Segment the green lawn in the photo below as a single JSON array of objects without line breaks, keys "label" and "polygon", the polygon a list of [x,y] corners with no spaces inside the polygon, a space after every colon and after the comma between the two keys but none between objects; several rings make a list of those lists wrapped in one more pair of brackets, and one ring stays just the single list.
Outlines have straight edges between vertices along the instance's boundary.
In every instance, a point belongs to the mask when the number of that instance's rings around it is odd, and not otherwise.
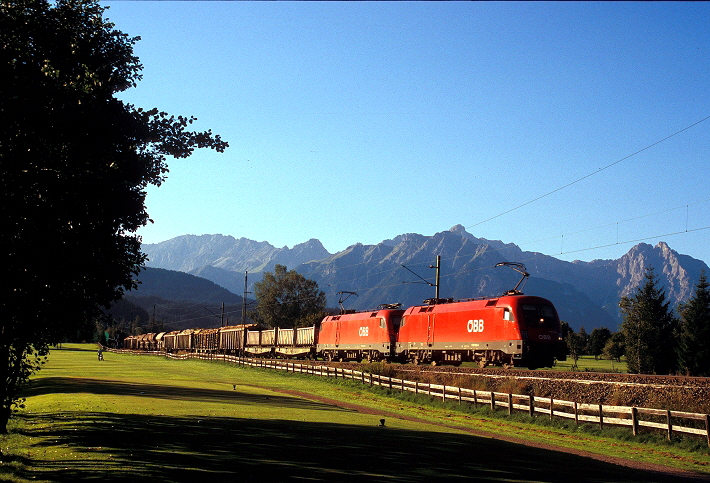
[{"label": "green lawn", "polygon": [[[667,481],[666,476],[583,457],[471,434],[472,429],[608,454],[700,471],[710,466],[708,455],[590,436],[586,433],[535,426],[393,399],[347,384],[336,384],[313,377],[199,361],[173,361],[158,357],[106,353],[106,359],[99,363],[92,347],[75,345],[52,351],[47,366],[35,376],[26,393],[26,408],[13,420],[9,435],[0,437],[3,456],[0,479],[16,482],[37,481],[72,482],[79,480],[188,482],[207,481],[381,481],[404,482],[472,479],[493,482],[522,481],[558,482],[581,481],[608,482],[640,482]],[[375,408],[373,415],[283,392],[289,389]],[[379,426],[385,412],[386,425]]]},{"label": "green lawn", "polygon": [[574,367],[574,360],[569,356],[566,361],[558,361],[552,370],[569,371],[582,371],[605,372],[626,373],[627,371],[626,361],[622,357],[622,362],[618,362],[610,360],[602,359],[595,360],[594,356],[582,356],[578,359],[576,368]]}]

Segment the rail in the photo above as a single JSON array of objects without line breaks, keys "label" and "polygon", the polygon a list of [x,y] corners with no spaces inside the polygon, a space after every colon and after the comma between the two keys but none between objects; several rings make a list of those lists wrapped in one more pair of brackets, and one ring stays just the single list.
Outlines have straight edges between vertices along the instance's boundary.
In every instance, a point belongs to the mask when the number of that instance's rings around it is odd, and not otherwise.
[{"label": "rail", "polygon": [[[111,351],[127,353],[162,355],[172,359],[188,359],[217,360],[241,365],[328,377],[349,379],[373,386],[375,385],[402,392],[407,391],[425,395],[446,401],[490,406],[491,410],[506,409],[510,415],[514,410],[528,412],[530,416],[538,414],[574,420],[577,425],[583,422],[597,425],[601,428],[610,425],[630,427],[634,435],[638,435],[641,428],[666,431],[668,441],[676,433],[692,434],[704,437],[710,448],[710,415],[670,410],[582,403],[545,397],[479,390],[407,380],[334,366],[305,364],[293,362],[258,358],[247,358],[229,355],[209,353],[193,353],[173,354],[169,353],[111,349]],[[682,421],[697,421],[695,427],[676,424]]]}]

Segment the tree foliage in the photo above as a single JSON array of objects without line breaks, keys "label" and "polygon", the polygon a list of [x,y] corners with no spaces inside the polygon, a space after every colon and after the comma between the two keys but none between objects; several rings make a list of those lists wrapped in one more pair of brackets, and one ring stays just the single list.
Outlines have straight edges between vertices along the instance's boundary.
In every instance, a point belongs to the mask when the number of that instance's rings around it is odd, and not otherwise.
[{"label": "tree foliage", "polygon": [[625,338],[622,332],[614,332],[606,342],[603,349],[602,357],[606,359],[621,362],[621,358],[625,353]]},{"label": "tree foliage", "polygon": [[680,317],[678,335],[678,360],[679,370],[684,373],[695,376],[710,376],[710,291],[706,276],[703,271],[693,297],[680,307]]},{"label": "tree foliage", "polygon": [[593,355],[597,360],[601,354],[602,355],[606,342],[611,338],[612,334],[608,328],[604,327],[598,327],[593,329],[588,338],[585,352],[589,355]]},{"label": "tree foliage", "polygon": [[207,147],[222,152],[228,145],[210,131],[194,132],[186,130],[195,118],[175,117],[156,109],[144,110],[116,99],[115,94],[137,85],[142,67],[132,48],[137,40],[115,29],[96,0],[19,0],[0,2],[0,152],[2,265],[7,270],[1,300],[3,316],[0,325],[0,431],[4,431],[18,390],[40,363],[49,346],[89,323],[100,307],[108,305],[134,286],[133,277],[145,260],[136,230],[150,221],[144,205],[147,185],[161,185],[168,171],[166,157],[186,158],[196,148]]},{"label": "tree foliage", "polygon": [[326,305],[326,298],[324,292],[320,291],[316,282],[305,278],[294,270],[288,271],[286,266],[277,264],[273,272],[265,273],[263,279],[255,284],[255,295],[258,303],[256,311],[259,320],[270,327],[289,328],[313,325],[323,318]]},{"label": "tree foliage", "polygon": [[587,342],[587,336],[584,327],[580,327],[580,331],[576,334],[570,327],[565,339],[568,350],[568,354],[574,361],[573,367],[576,367],[578,359],[583,355]]},{"label": "tree foliage", "polygon": [[668,374],[675,370],[676,364],[673,335],[676,325],[676,321],[666,301],[665,291],[659,288],[657,279],[652,268],[648,268],[645,276],[646,282],[638,288],[636,294],[632,297],[622,297],[620,304],[623,317],[621,331],[624,335],[626,356],[628,371],[632,373],[659,374]]}]

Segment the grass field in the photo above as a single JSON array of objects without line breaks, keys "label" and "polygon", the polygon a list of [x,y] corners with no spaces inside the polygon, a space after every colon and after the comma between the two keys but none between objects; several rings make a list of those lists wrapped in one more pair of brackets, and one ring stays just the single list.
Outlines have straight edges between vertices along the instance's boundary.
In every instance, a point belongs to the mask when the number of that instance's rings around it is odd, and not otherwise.
[{"label": "grass field", "polygon": [[[652,462],[709,474],[710,455],[674,447],[643,444],[517,421],[504,421],[479,413],[468,413],[385,397],[349,383],[333,383],[313,377],[232,366],[213,362],[168,360],[164,358],[107,353],[105,362],[98,362],[92,347],[75,345],[52,351],[48,364],[34,378],[26,393],[27,405],[11,423],[10,434],[0,437],[3,456],[0,479],[13,482],[39,481],[70,482],[80,480],[185,482],[200,481],[381,481],[404,482],[472,479],[491,482],[526,481],[555,482],[582,481],[605,482],[641,482],[668,481],[668,475],[619,465],[569,453],[545,449],[544,444],[575,448],[641,462]],[[509,437],[527,438],[537,443],[539,448],[505,441]],[[368,412],[353,410],[346,403],[372,408]],[[325,397],[344,402],[341,406],[322,402]],[[494,438],[471,433],[475,430],[500,435]],[[314,395],[309,399],[293,394],[293,390]]]},{"label": "grass field", "polygon": [[577,362],[577,366],[575,369],[573,359],[569,356],[566,361],[558,361],[552,370],[569,371],[582,371],[605,372],[626,373],[627,369],[626,363],[624,357],[621,362],[603,359],[595,359],[594,356],[581,356]]}]

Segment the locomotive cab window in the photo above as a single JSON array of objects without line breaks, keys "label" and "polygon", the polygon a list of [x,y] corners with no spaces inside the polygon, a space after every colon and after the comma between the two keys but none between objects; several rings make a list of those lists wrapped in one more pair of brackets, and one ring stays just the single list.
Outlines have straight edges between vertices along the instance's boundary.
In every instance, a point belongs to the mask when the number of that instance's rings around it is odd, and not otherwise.
[{"label": "locomotive cab window", "polygon": [[386,329],[386,322],[384,317],[380,318],[380,328],[384,329],[385,327]]},{"label": "locomotive cab window", "polygon": [[553,307],[548,305],[534,304],[523,304],[522,308],[525,324],[530,327],[553,328],[556,326],[556,315]]}]

